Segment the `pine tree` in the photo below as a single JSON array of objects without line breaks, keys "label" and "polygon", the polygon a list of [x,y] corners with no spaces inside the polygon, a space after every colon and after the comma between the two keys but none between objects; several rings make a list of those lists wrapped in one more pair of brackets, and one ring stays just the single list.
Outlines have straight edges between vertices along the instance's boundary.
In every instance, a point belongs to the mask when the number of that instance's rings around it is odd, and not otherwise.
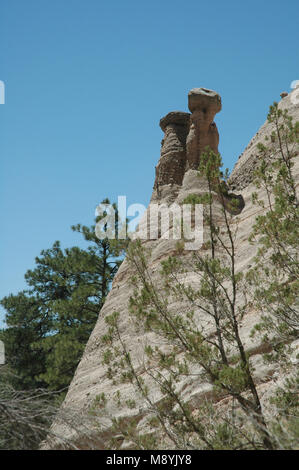
[{"label": "pine tree", "polygon": [[[298,378],[293,373],[294,352],[288,345],[298,338],[298,219],[298,200],[293,173],[294,157],[298,155],[298,123],[293,124],[287,111],[282,112],[276,103],[270,107],[268,121],[275,128],[264,144],[259,145],[261,164],[256,174],[256,187],[265,190],[267,202],[260,201],[257,194],[253,194],[253,202],[262,206],[263,212],[257,218],[250,240],[258,247],[253,269],[246,273],[236,271],[236,231],[239,200],[228,194],[227,175],[222,174],[220,156],[209,150],[202,154],[199,172],[207,183],[208,190],[204,196],[190,195],[185,202],[205,204],[204,217],[209,238],[200,252],[195,252],[192,262],[184,255],[184,244],[178,244],[177,253],[161,263],[161,276],[158,281],[153,277],[149,266],[151,254],[149,249],[138,241],[131,244],[127,256],[136,274],[132,280],[136,290],[130,300],[130,310],[132,321],[138,331],[157,335],[154,346],[145,344],[141,376],[136,361],[121,334],[118,311],[105,318],[109,329],[101,340],[106,347],[103,363],[107,365],[107,376],[115,385],[120,381],[131,383],[139,395],[139,404],[144,416],[143,422],[146,432],[142,433],[137,419],[132,418],[128,426],[124,420],[112,418],[112,432],[142,449],[163,447],[166,443],[174,448],[227,449],[294,449],[298,440]],[[250,356],[246,350],[240,332],[243,317],[252,305],[260,312],[261,320],[253,331],[262,334],[261,340],[272,348],[272,353],[265,356],[265,360],[276,360],[278,368],[290,373],[283,387],[279,387],[270,400],[274,415],[266,418],[262,407]],[[186,400],[178,384],[189,376],[195,381],[210,382],[212,399],[203,400],[194,410]],[[136,402],[128,402],[120,393],[115,395],[115,402],[121,407],[137,408]],[[197,286],[184,283],[184,275],[190,271],[197,275]],[[213,328],[210,333],[203,327],[198,312],[202,313]],[[105,415],[107,397],[103,396],[95,408],[100,405],[100,415]],[[225,397],[229,400],[226,407],[215,407],[213,400],[218,401]],[[152,398],[151,389],[159,387],[161,395],[158,401]],[[221,224],[215,206],[215,200],[222,206]],[[182,303],[182,310],[178,312],[172,308],[176,301]],[[252,289],[250,302],[246,299],[250,284]],[[112,439],[111,446],[117,446],[117,440]]]},{"label": "pine tree", "polygon": [[[122,259],[126,245],[126,240],[109,240],[108,238],[98,239],[95,233],[95,226],[87,227],[79,224],[72,227],[72,231],[80,233],[89,244],[86,249],[74,247],[63,250],[57,240],[51,248],[43,251],[35,261],[37,266],[24,275],[29,288],[15,295],[11,294],[0,301],[6,312],[7,329],[1,331],[1,339],[5,342],[6,359],[15,372],[14,385],[19,389],[31,389],[37,387],[43,387],[53,390],[58,390],[68,386],[108,293],[114,276]],[[110,203],[106,198],[103,203]]]},{"label": "pine tree", "polygon": [[254,288],[252,293],[255,305],[262,312],[261,321],[256,327],[256,331],[263,332],[267,341],[276,349],[297,338],[299,330],[299,300],[298,296],[299,286],[299,202],[293,173],[294,159],[298,154],[299,132],[299,122],[293,123],[288,111],[279,109],[278,104],[274,103],[270,108],[267,121],[274,127],[270,139],[267,135],[265,143],[259,145],[259,152],[260,164],[255,174],[255,182],[257,189],[263,188],[267,196],[265,201],[261,200],[256,191],[252,196],[253,203],[263,209],[263,213],[257,217],[250,239],[259,246],[253,268],[247,275],[248,283]]},{"label": "pine tree", "polygon": [[[166,442],[176,448],[230,449],[234,448],[271,449],[275,447],[267,427],[253,375],[252,367],[240,334],[240,324],[246,309],[246,297],[241,301],[244,285],[244,276],[236,270],[236,251],[235,238],[237,225],[233,220],[239,200],[228,195],[227,185],[221,170],[221,156],[208,149],[201,156],[199,176],[207,182],[207,192],[203,196],[191,195],[183,202],[204,205],[204,217],[207,234],[204,250],[193,252],[193,257],[181,257],[185,247],[178,243],[177,253],[161,263],[161,279],[154,281],[149,269],[150,251],[138,241],[130,245],[127,258],[136,274],[132,280],[136,288],[130,300],[130,313],[137,330],[158,335],[154,347],[145,345],[143,366],[146,378],[139,376],[127,345],[123,340],[119,329],[117,311],[105,318],[109,327],[108,332],[102,339],[107,348],[104,356],[108,375],[115,383],[118,371],[121,380],[132,382],[142,401],[142,408],[148,412],[148,426],[152,431],[149,436],[137,434],[133,426],[129,436],[124,433],[121,420],[113,420],[116,432],[120,432],[142,448],[153,445],[153,435],[162,433]],[[230,399],[231,406],[222,414],[216,414],[210,402],[205,404],[194,412],[177,387],[180,377],[188,377],[209,383],[214,397]],[[237,405],[239,421],[246,420],[250,425],[245,432],[235,424],[234,409]],[[196,274],[197,285],[186,284],[183,280],[186,273],[191,271]],[[158,387],[161,393],[160,401],[156,404],[151,397],[151,387]],[[176,302],[184,302],[183,311],[172,311]],[[215,200],[219,209],[215,212]]]}]

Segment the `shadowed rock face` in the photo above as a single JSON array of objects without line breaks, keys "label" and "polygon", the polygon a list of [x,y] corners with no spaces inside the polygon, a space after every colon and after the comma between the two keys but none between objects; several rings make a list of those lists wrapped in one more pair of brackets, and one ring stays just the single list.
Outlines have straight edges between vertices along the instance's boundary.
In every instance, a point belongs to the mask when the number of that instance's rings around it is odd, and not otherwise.
[{"label": "shadowed rock face", "polygon": [[221,109],[221,98],[219,94],[214,91],[203,88],[193,88],[188,95],[188,105],[191,112],[190,127],[186,145],[187,149],[187,169],[197,169],[200,162],[200,155],[208,145],[214,152],[218,153],[219,136],[216,124],[213,121],[215,116]]},{"label": "shadowed rock face", "polygon": [[[266,121],[260,128],[259,130],[253,137],[237,161],[231,174],[229,180],[230,189],[234,191],[243,191],[253,182],[254,173],[258,166],[260,160],[259,143],[265,143],[265,137],[270,135],[275,129],[275,123],[270,124]],[[279,104],[279,108],[283,111],[287,109],[292,118],[294,123],[299,120],[299,109],[298,102],[295,98],[296,94],[296,88],[289,94],[282,93],[282,99]]]},{"label": "shadowed rock face", "polygon": [[160,127],[165,133],[162,141],[161,156],[160,160],[156,168],[156,177],[154,185],[154,188],[159,195],[159,187],[163,185],[172,184],[181,185],[185,171],[186,157],[186,140],[189,129],[190,114],[188,113],[177,111],[169,113],[160,120]]}]

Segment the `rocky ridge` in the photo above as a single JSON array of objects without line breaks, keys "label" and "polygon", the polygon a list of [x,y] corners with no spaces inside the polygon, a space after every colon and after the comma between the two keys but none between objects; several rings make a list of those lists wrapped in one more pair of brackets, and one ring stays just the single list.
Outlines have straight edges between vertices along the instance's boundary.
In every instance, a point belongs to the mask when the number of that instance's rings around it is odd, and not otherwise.
[{"label": "rocky ridge", "polygon": [[[107,329],[105,317],[115,311],[120,313],[120,331],[123,339],[128,346],[138,373],[143,377],[142,358],[144,344],[155,344],[159,339],[153,335],[135,330],[128,312],[128,305],[133,289],[130,279],[134,273],[126,258],[114,279],[112,288],[101,311],[96,325],[88,342],[62,407],[62,412],[69,410],[81,417],[81,424],[74,428],[57,419],[52,428],[53,434],[62,435],[80,449],[94,448],[101,449],[106,448],[109,431],[109,419],[103,421],[104,427],[100,432],[96,425],[86,433],[86,420],[97,396],[104,393],[107,399],[107,407],[111,416],[131,418],[140,414],[140,403],[133,409],[125,406],[120,410],[115,404],[113,397],[118,390],[128,399],[137,399],[135,391],[130,384],[113,385],[112,381],[107,377],[106,368],[102,361],[103,346],[100,339]],[[214,117],[221,109],[221,98],[216,92],[202,88],[190,90],[188,97],[190,114],[178,111],[169,113],[160,120],[160,126],[164,133],[160,159],[156,169],[156,175],[151,203],[162,202],[168,205],[174,202],[181,204],[189,194],[203,194],[206,190],[206,183],[198,178],[196,169],[199,163],[201,153],[207,144],[216,152],[218,149],[219,137]],[[230,178],[230,186],[244,202],[238,217],[239,228],[236,242],[237,250],[237,271],[246,270],[251,264],[256,248],[248,243],[248,237],[259,209],[251,204],[251,194],[255,189],[252,183],[253,172],[258,162],[257,146],[271,131],[271,125],[265,123],[246,148],[236,164]],[[262,403],[266,403],[267,399],[273,388],[282,378],[276,377],[273,365],[265,366],[262,360],[263,345],[256,339],[250,337],[251,328],[258,321],[259,313],[251,310],[245,317],[242,323],[241,332],[247,350],[251,353],[252,361],[256,369],[255,374]],[[160,262],[175,251],[176,241],[162,237],[163,232],[158,240],[143,240],[143,245],[151,248],[150,270],[154,279],[158,279]],[[184,380],[178,385],[183,390],[183,394],[196,409],[203,398],[211,394],[211,387],[207,382]],[[282,109],[288,108],[295,121],[299,119],[299,105],[293,103],[291,95],[283,97],[279,104]],[[62,446],[53,438],[44,443],[44,448],[58,448]],[[191,284],[197,282],[194,272],[188,272],[186,282]],[[159,391],[153,386],[151,392],[152,399],[157,401],[161,398]],[[174,311],[178,312],[184,307],[182,303],[174,301],[171,306]],[[299,165],[297,161],[293,171],[299,184]],[[201,321],[209,326],[206,318],[202,317]],[[125,449],[128,443],[123,442],[120,447]],[[260,198],[266,197],[261,191]],[[146,213],[141,226],[147,217]]]}]

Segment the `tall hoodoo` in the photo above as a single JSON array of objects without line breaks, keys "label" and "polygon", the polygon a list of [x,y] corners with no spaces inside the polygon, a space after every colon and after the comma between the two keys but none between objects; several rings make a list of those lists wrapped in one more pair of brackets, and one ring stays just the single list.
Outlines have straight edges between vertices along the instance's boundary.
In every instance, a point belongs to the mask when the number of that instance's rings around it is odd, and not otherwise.
[{"label": "tall hoodoo", "polygon": [[214,152],[218,152],[219,136],[216,124],[215,125],[214,119],[215,115],[221,110],[221,97],[217,92],[203,88],[193,88],[188,95],[188,105],[191,112],[190,125],[190,129],[187,138],[187,169],[197,169],[200,162],[200,155],[208,145]]},{"label": "tall hoodoo", "polygon": [[163,132],[165,133],[162,141],[161,156],[160,160],[156,168],[156,177],[154,187],[159,193],[159,186],[167,184],[174,184],[181,185],[184,175],[186,160],[186,140],[189,129],[190,115],[189,113],[175,111],[169,113],[160,120],[160,126]]}]

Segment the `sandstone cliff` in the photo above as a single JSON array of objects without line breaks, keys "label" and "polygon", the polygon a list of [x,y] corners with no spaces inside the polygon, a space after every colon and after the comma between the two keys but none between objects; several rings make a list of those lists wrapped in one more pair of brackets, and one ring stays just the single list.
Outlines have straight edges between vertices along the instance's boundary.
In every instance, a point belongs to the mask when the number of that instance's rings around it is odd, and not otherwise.
[{"label": "sandstone cliff", "polygon": [[[113,397],[118,390],[129,399],[136,398],[134,390],[130,384],[116,385],[107,377],[106,368],[102,362],[103,347],[100,339],[107,328],[105,317],[115,311],[120,312],[120,329],[123,339],[129,347],[133,360],[140,375],[144,374],[142,367],[142,348],[145,343],[154,344],[157,339],[151,334],[147,335],[139,331],[135,331],[128,313],[128,303],[133,290],[130,280],[133,273],[128,261],[124,260],[113,282],[113,286],[101,311],[98,320],[73,379],[62,407],[62,411],[76,413],[78,425],[75,429],[57,419],[52,428],[52,432],[62,435],[80,449],[91,448],[104,449],[109,435],[109,419],[102,423],[100,427],[95,424],[90,427],[89,412],[97,396],[104,393],[107,399],[107,407],[110,415],[130,417],[141,413],[139,403],[133,409],[125,406],[120,410],[115,404]],[[160,122],[164,137],[162,142],[161,157],[156,169],[156,175],[151,203],[162,202],[169,205],[174,202],[181,204],[188,194],[202,194],[206,191],[205,182],[198,178],[196,170],[204,147],[208,145],[214,150],[218,149],[219,135],[214,120],[215,116],[221,109],[221,99],[217,93],[206,89],[193,89],[188,95],[190,114],[178,111],[167,114]],[[252,205],[251,194],[255,190],[252,182],[253,172],[258,162],[257,144],[264,141],[264,136],[271,133],[271,125],[266,122],[250,142],[236,164],[230,178],[231,189],[242,201],[237,238],[237,270],[244,271],[251,265],[256,248],[248,243],[248,237],[258,211],[257,207]],[[259,312],[249,311],[242,323],[241,333],[247,349],[252,355],[252,360],[256,368],[255,375],[262,403],[265,403],[274,386],[281,378],[275,376],[273,366],[266,366],[262,360],[263,345],[256,339],[251,339],[249,333],[259,316]],[[154,278],[158,279],[160,262],[175,250],[176,240],[162,238],[163,232],[158,240],[143,240],[143,245],[151,248],[150,270]],[[184,396],[196,407],[204,396],[211,394],[211,386],[199,380],[188,379],[180,383]],[[283,109],[288,108],[295,121],[299,119],[299,105],[294,103],[289,94],[281,100],[279,106]],[[43,446],[47,448],[57,448],[61,445],[52,438]],[[175,300],[171,308],[179,312],[184,306]],[[294,172],[298,185],[299,179],[299,163],[297,158]],[[153,400],[159,400],[159,391],[153,387],[152,394]],[[188,272],[186,282],[195,282],[194,273]],[[127,444],[122,441],[121,446],[125,448]],[[207,322],[204,317],[201,322]],[[266,196],[261,193],[260,198]]]}]

